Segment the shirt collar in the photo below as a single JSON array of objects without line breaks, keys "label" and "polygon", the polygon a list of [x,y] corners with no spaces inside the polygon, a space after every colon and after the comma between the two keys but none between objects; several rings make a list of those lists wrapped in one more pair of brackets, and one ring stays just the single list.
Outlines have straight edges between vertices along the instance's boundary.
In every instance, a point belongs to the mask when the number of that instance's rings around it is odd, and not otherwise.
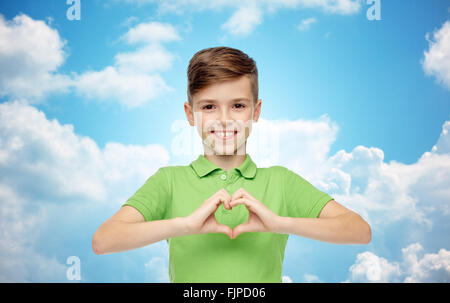
[{"label": "shirt collar", "polygon": [[[200,154],[197,159],[190,163],[190,165],[194,170],[200,178],[208,174],[213,171],[221,168],[213,163],[209,160],[202,154]],[[242,164],[235,168],[246,178],[252,178],[255,176],[257,168],[256,165],[251,158],[249,154],[246,154],[246,158]]]}]

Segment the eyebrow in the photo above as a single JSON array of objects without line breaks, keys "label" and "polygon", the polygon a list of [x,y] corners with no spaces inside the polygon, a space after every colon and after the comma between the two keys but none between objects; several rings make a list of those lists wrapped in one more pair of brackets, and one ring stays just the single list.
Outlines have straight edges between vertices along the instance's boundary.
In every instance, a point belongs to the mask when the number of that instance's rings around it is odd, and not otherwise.
[{"label": "eyebrow", "polygon": [[[240,98],[236,98],[229,100],[232,102],[241,101],[245,101],[249,102],[251,101],[247,98],[243,97],[238,97]],[[202,99],[196,102],[199,103],[197,104],[208,102],[215,102],[218,100],[214,99]]]}]

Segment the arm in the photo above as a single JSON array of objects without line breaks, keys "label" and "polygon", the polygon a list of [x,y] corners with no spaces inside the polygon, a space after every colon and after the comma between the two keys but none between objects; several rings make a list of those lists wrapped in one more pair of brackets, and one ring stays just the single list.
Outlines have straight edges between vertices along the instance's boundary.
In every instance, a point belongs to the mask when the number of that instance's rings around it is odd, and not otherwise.
[{"label": "arm", "polygon": [[122,206],[119,211],[101,225],[92,237],[92,245],[93,251],[97,254],[102,254],[129,250],[141,247],[169,238],[186,235],[187,233],[183,218],[176,218],[165,220],[158,220],[145,222],[145,220],[141,213],[131,206]]},{"label": "arm", "polygon": [[278,233],[284,233],[293,234],[325,242],[343,244],[368,244],[371,240],[371,229],[367,222],[354,212],[349,210],[332,199],[324,207],[317,218],[305,218],[279,217],[278,228]]},{"label": "arm", "polygon": [[92,239],[92,246],[95,253],[100,254],[129,250],[141,247],[169,238],[196,234],[213,233],[223,233],[231,238],[232,232],[230,227],[219,223],[215,220],[214,213],[222,202],[229,206],[230,196],[224,189],[220,189],[209,198],[196,210],[186,217],[178,217],[170,219],[150,221],[146,222],[142,214],[134,208],[128,205],[124,206],[114,215],[109,219],[103,223],[95,233]]}]

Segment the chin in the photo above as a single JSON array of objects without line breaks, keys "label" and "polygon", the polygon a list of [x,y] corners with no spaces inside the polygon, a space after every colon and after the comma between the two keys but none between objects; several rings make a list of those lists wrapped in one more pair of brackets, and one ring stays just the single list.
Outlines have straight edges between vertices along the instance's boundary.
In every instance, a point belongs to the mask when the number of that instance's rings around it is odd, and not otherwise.
[{"label": "chin", "polygon": [[214,150],[215,154],[218,155],[234,155],[236,154],[236,150],[232,151],[228,151],[224,150],[226,151],[220,150],[222,151],[217,150]]},{"label": "chin", "polygon": [[[242,143],[241,145],[237,146],[236,145],[224,146],[225,145],[211,147],[211,146],[208,147],[217,155],[237,155],[241,154],[239,153],[243,145]],[[245,154],[244,152],[241,153]]]}]

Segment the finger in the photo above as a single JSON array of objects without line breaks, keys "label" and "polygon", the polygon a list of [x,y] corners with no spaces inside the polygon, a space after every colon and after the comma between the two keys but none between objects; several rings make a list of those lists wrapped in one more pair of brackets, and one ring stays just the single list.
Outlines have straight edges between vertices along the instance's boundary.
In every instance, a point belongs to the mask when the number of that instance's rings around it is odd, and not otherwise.
[{"label": "finger", "polygon": [[213,205],[208,208],[209,213],[214,213],[223,202],[225,208],[230,210],[231,208],[230,204],[231,200],[231,198],[229,194],[225,194],[222,192],[220,193],[219,193],[212,204]]},{"label": "finger", "polygon": [[255,199],[245,188],[241,187],[232,195],[232,200],[234,199],[243,198],[241,197],[246,197],[251,199]]},{"label": "finger", "polygon": [[214,215],[212,213],[208,219],[210,222],[207,228],[204,229],[204,233],[223,233],[227,235],[230,239],[232,236],[232,229],[228,226],[217,222]]},{"label": "finger", "polygon": [[217,232],[222,233],[226,235],[230,238],[232,238],[233,234],[233,230],[228,226],[222,224],[218,224],[218,228]]},{"label": "finger", "polygon": [[232,239],[234,239],[236,238],[241,234],[245,232],[252,232],[254,231],[251,226],[250,224],[246,223],[239,225],[232,230],[233,234],[232,235]]},{"label": "finger", "polygon": [[237,205],[242,204],[246,205],[246,207],[253,210],[255,208],[254,206],[254,202],[251,200],[247,198],[240,198],[235,200],[234,200],[230,202],[230,206],[233,207]]},{"label": "finger", "polygon": [[221,197],[225,200],[229,199],[227,198],[231,199],[231,195],[223,188],[220,189],[210,197],[210,199],[214,199],[220,197]]},{"label": "finger", "polygon": [[223,188],[222,188],[217,192],[221,193],[226,197],[231,199],[231,195]]},{"label": "finger", "polygon": [[200,215],[201,220],[204,220],[210,215],[216,211],[221,203],[225,203],[223,202],[226,201],[226,197],[221,193],[217,193],[205,201],[198,211],[199,217]]},{"label": "finger", "polygon": [[225,208],[230,210],[231,208],[230,204],[231,200],[231,197],[228,192],[224,191],[226,192],[220,195],[221,198]]},{"label": "finger", "polygon": [[216,205],[218,206],[222,203],[227,204],[230,202],[231,202],[231,197],[223,188],[223,191],[220,191],[216,197],[217,200],[218,198],[218,201],[216,201]]},{"label": "finger", "polygon": [[241,198],[231,202],[231,207],[233,207],[240,204],[244,204],[249,211],[255,214],[260,218],[263,220],[268,218],[268,214],[263,204],[256,200],[254,200],[246,198]]},{"label": "finger", "polygon": [[244,196],[244,194],[242,190],[244,188],[240,188],[236,191],[235,191],[231,197],[231,200],[235,200],[240,198]]}]

